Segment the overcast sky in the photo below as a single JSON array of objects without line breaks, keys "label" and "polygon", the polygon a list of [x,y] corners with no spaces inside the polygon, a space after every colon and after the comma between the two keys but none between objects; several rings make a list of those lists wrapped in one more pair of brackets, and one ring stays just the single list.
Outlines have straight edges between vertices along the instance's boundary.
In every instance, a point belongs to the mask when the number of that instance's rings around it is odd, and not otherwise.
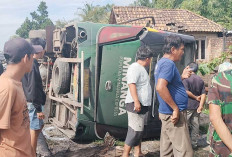
[{"label": "overcast sky", "polygon": [[[31,19],[30,13],[37,10],[37,8],[42,0],[0,0],[0,51],[4,50],[3,49],[4,44],[8,39],[9,41],[10,36],[14,35],[16,31],[24,21],[27,16]],[[68,20],[74,19],[78,16],[74,14],[77,12],[77,8],[79,8],[83,7],[85,3],[87,3],[95,5],[99,5],[114,4],[118,6],[126,6],[134,2],[136,0],[44,0],[46,3],[48,7],[49,18],[55,23],[58,19],[63,20],[63,19]]]}]

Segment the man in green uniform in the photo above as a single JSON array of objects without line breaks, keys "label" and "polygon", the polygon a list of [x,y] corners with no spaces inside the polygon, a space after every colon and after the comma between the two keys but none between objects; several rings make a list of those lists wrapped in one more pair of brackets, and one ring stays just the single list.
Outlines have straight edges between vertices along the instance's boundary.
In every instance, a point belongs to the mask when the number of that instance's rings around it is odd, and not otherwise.
[{"label": "man in green uniform", "polygon": [[[219,74],[212,79],[212,85],[209,91],[208,98],[209,109],[210,115],[210,120],[212,124],[209,128],[209,132],[210,152],[210,157],[216,156],[217,157],[221,156],[232,157],[232,103],[232,71],[231,69],[218,73]],[[213,126],[214,128],[211,127]]]}]

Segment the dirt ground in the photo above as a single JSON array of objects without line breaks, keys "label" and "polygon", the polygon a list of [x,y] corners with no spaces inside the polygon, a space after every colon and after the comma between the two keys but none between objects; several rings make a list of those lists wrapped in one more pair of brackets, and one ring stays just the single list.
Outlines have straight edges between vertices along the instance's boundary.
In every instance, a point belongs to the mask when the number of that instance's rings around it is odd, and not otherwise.
[{"label": "dirt ground", "polygon": [[[38,147],[37,152],[41,154],[42,155],[37,155],[38,157],[42,156],[53,157],[118,157],[122,155],[123,149],[123,141],[121,142],[115,142],[120,144],[117,145],[112,147],[106,146],[102,140],[98,140],[94,142],[88,143],[78,143],[74,142],[67,137],[54,126],[50,124],[46,124],[43,130],[43,132],[44,138],[42,135],[38,143]],[[154,139],[150,140],[147,140],[142,142],[142,152],[147,155],[145,156],[148,157],[159,157],[159,139]],[[209,147],[206,142],[206,136],[204,133],[199,139],[198,143],[200,146],[198,149],[194,150],[194,157],[204,157],[208,156]],[[207,123],[207,117],[200,121],[203,122]],[[130,155],[133,156],[133,150]],[[46,146],[46,142],[48,146],[47,148]]]}]

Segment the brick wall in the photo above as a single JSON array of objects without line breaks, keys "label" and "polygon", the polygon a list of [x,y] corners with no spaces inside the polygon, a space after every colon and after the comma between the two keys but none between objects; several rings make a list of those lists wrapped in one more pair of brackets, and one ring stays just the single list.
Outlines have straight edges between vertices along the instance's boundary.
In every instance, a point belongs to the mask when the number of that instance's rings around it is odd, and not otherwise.
[{"label": "brick wall", "polygon": [[[221,52],[223,52],[223,38],[210,38],[209,41],[209,52],[212,52],[210,53],[209,54],[209,60],[210,60],[221,55]],[[204,82],[210,86],[211,80],[211,79],[215,73],[211,72],[213,73],[203,76],[201,74],[201,78],[205,81]],[[228,53],[229,49],[229,46],[232,46],[232,37],[227,37],[226,40],[226,50]],[[202,63],[198,61],[198,64]]]},{"label": "brick wall", "polygon": [[[215,33],[193,33],[188,35],[193,35],[196,39],[199,38],[204,38],[205,36],[206,42],[206,53],[205,55],[206,59],[202,60],[197,60],[196,62],[199,64],[203,62],[207,62],[219,56],[220,56],[223,51],[223,38],[221,37],[217,37],[217,34]],[[201,77],[204,81],[206,85],[210,86],[211,82],[211,78],[216,74],[212,72],[213,73],[204,76],[200,75]],[[232,37],[227,37],[226,40],[226,51],[228,51],[229,46],[232,46]]]},{"label": "brick wall", "polygon": [[209,38],[208,41],[209,47],[207,48],[209,48],[207,52],[208,54],[208,60],[206,61],[209,61],[215,58],[220,56],[223,51],[223,38]]},{"label": "brick wall", "polygon": [[[201,60],[202,59],[198,60],[201,62],[201,61],[205,62],[209,61],[215,57],[221,56],[220,55],[223,50],[223,39],[222,37],[218,37],[217,33],[212,33],[214,32],[209,33],[199,32],[192,32],[190,33],[186,33],[186,34],[194,36],[196,40],[201,39],[205,40],[206,41],[205,46],[205,59]],[[232,45],[232,41],[231,39],[231,43]]]}]

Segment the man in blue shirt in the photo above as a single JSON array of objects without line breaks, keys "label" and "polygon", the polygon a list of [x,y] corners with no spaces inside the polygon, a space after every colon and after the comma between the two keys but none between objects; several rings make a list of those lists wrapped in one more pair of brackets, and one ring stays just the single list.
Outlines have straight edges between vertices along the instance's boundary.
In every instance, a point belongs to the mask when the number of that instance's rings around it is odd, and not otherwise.
[{"label": "man in blue shirt", "polygon": [[188,96],[182,82],[182,78],[187,78],[191,75],[188,67],[184,69],[182,76],[180,76],[179,72],[176,66],[175,67],[175,62],[180,61],[182,56],[184,53],[184,43],[181,37],[174,35],[170,35],[165,38],[165,44],[163,49],[164,55],[158,62],[155,69],[155,78],[157,94],[158,99],[159,103],[159,116],[162,123],[160,145],[160,156],[163,157],[169,156],[188,157],[193,157],[193,152],[190,140],[188,127],[187,122],[187,116],[186,112],[188,101]]}]

